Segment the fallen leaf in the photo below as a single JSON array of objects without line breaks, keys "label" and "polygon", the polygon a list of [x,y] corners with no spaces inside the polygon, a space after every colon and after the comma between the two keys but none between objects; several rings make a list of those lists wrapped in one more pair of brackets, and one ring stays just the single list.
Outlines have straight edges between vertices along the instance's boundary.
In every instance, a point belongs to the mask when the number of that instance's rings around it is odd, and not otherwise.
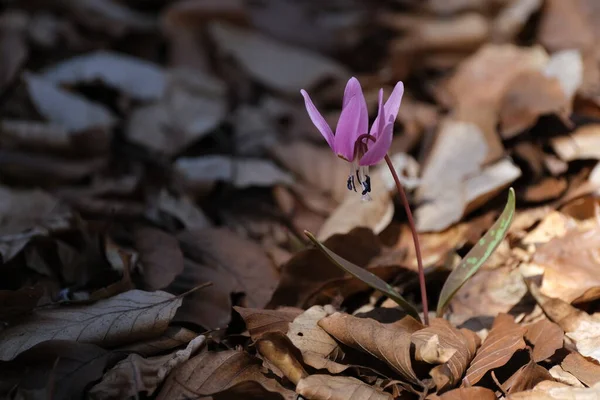
[{"label": "fallen leaf", "polygon": [[27,313],[34,309],[44,294],[44,289],[42,285],[37,285],[35,286],[26,286],[16,290],[0,290],[0,320],[5,321]]},{"label": "fallen leaf", "polygon": [[143,357],[150,357],[186,345],[199,335],[197,333],[183,327],[171,326],[160,335],[154,338],[139,341],[118,347],[116,350],[124,352],[136,353]]},{"label": "fallen leaf", "polygon": [[339,341],[346,345],[368,353],[386,363],[396,372],[413,384],[424,385],[414,372],[411,360],[411,335],[423,327],[421,323],[408,316],[393,324],[382,324],[370,318],[359,318],[346,314],[336,313],[319,321],[319,326]]},{"label": "fallen leaf", "polygon": [[71,85],[83,83],[91,83],[98,80],[107,85],[122,92],[131,98],[148,101],[160,98],[165,90],[165,75],[161,67],[150,62],[124,54],[101,50],[72,58],[43,70],[41,78],[55,84],[67,84]]},{"label": "fallen leaf", "polygon": [[496,318],[492,327],[488,335],[478,350],[463,379],[463,387],[466,381],[471,385],[473,385],[480,381],[487,372],[504,365],[508,362],[515,352],[526,347],[523,336],[526,332],[525,328],[521,327],[515,323],[512,316],[505,314],[499,314]]},{"label": "fallen leaf", "polygon": [[320,320],[336,312],[331,306],[313,306],[294,319],[290,325],[287,334],[294,346],[299,349],[306,364],[311,366],[316,369],[326,369],[333,374],[339,374],[349,367],[334,361],[339,359],[342,352],[336,341],[321,328],[318,324]]},{"label": "fallen leaf", "polygon": [[491,36],[493,41],[497,43],[512,42],[517,37],[533,14],[537,12],[544,2],[541,0],[516,0],[508,3],[498,14],[494,19],[491,30]]},{"label": "fallen leaf", "polygon": [[320,55],[298,48],[279,43],[263,35],[228,24],[213,22],[209,24],[209,31],[213,39],[222,52],[236,59],[252,78],[273,89],[291,95],[297,95],[300,89],[310,90],[328,78],[345,79],[349,73],[340,65]]},{"label": "fallen leaf", "polygon": [[84,343],[110,345],[117,345],[159,335],[167,329],[168,324],[181,304],[182,299],[161,291],[147,292],[133,290],[90,305],[78,305],[38,309],[15,325],[9,327],[0,332],[0,360],[9,361],[37,344],[51,340],[74,340]]},{"label": "fallen leaf", "polygon": [[528,186],[523,196],[523,200],[530,202],[535,202],[535,203],[547,201],[555,199],[561,196],[567,190],[568,186],[567,180],[563,178],[547,177],[537,183],[532,185]]},{"label": "fallen leaf", "polygon": [[24,75],[27,83],[27,88],[32,101],[38,110],[45,118],[51,122],[62,126],[70,132],[79,132],[91,129],[110,129],[116,122],[116,118],[113,113],[103,106],[86,99],[82,96],[71,93],[54,85],[54,84],[30,73]]},{"label": "fallen leaf", "polygon": [[27,41],[27,26],[29,22],[28,14],[21,11],[13,10],[8,10],[3,12],[0,21],[0,53],[5,61],[0,65],[0,91],[4,92],[10,83],[11,84],[18,75],[23,65],[29,57],[29,49]]},{"label": "fallen leaf", "polygon": [[560,136],[551,140],[551,144],[553,149],[562,160],[566,161],[570,161],[578,159],[600,159],[600,124],[588,124],[580,127],[567,136]]},{"label": "fallen leaf", "polygon": [[581,388],[585,387],[583,383],[580,380],[570,373],[565,371],[560,365],[554,365],[549,371],[550,374],[555,381],[561,383],[571,386],[576,387],[581,387]]},{"label": "fallen leaf", "polygon": [[251,308],[237,307],[237,306],[233,308],[240,314],[244,321],[252,339],[255,340],[264,334],[270,332],[279,332],[285,334],[289,331],[289,325],[304,311],[299,309],[288,307],[276,310],[255,309]]},{"label": "fallen leaf", "polygon": [[341,376],[317,375],[311,375],[301,380],[296,387],[296,391],[301,395],[311,399],[318,400],[393,400],[393,395],[383,392],[353,377]]},{"label": "fallen leaf", "polygon": [[487,388],[474,386],[473,387],[461,388],[454,389],[440,395],[438,400],[471,400],[475,399],[480,400],[494,400],[497,398],[493,391]]},{"label": "fallen leaf", "polygon": [[249,239],[245,239],[226,228],[208,228],[206,229],[184,232],[178,236],[184,255],[188,258],[184,265],[184,270],[169,287],[171,291],[182,293],[201,283],[212,282],[212,286],[186,296],[174,320],[183,320],[196,323],[208,329],[214,329],[226,326],[230,320],[231,310],[231,293],[241,293],[245,294],[242,306],[261,308],[267,304],[277,284],[277,273],[270,259],[259,245]]},{"label": "fallen leaf", "polygon": [[576,352],[570,352],[563,360],[560,365],[566,371],[574,375],[575,377],[586,385],[590,387],[600,383],[600,365],[589,360]]},{"label": "fallen leaf", "polygon": [[527,364],[519,369],[513,375],[503,386],[508,389],[509,394],[521,392],[532,389],[539,383],[543,381],[554,381],[548,370],[538,364],[531,359]]},{"label": "fallen leaf", "polygon": [[146,290],[151,291],[162,289],[170,285],[173,280],[184,270],[184,258],[176,238],[169,234],[161,230],[149,227],[141,227],[134,230],[134,237],[135,247],[138,252],[140,257],[142,278]]},{"label": "fallen leaf", "polygon": [[582,400],[597,398],[600,394],[600,384],[590,388],[581,388],[573,387],[560,383],[549,381],[544,381],[539,383],[536,387],[529,391],[512,394],[507,397],[507,400],[561,400],[565,399]]},{"label": "fallen leaf", "polygon": [[[458,384],[467,368],[471,362],[480,343],[480,339],[471,331],[465,329],[459,330],[455,328],[447,321],[440,318],[436,318],[431,321],[429,326],[413,333],[411,337],[411,341],[415,346],[415,357],[431,364],[439,364],[431,369],[429,373],[432,377],[435,383],[438,392],[454,386]],[[432,337],[437,337],[440,350],[445,351],[452,350],[449,359],[426,360],[423,353],[426,348],[429,341]]]},{"label": "fallen leaf", "polygon": [[13,361],[0,363],[0,372],[2,376],[2,384],[8,384],[17,389],[17,397],[26,398],[45,398],[50,395],[56,399],[67,399],[82,398],[89,384],[101,378],[104,369],[119,359],[119,357],[96,345],[64,340],[53,340],[38,344],[19,354]]},{"label": "fallen leaf", "polygon": [[157,210],[155,211],[161,211],[173,216],[188,230],[193,230],[207,228],[211,226],[211,224],[208,218],[203,212],[203,211],[194,204],[192,199],[184,195],[177,197],[170,194],[167,190],[163,189],[159,194],[152,209],[147,212],[158,219],[158,216],[154,216],[154,206]]},{"label": "fallen leaf", "polygon": [[545,319],[526,326],[527,330],[525,334],[525,340],[533,346],[533,350],[531,354],[531,359],[535,362],[541,362],[551,357],[559,349],[563,347],[564,333],[562,329],[557,325]]},{"label": "fallen leaf", "polygon": [[289,185],[293,184],[293,178],[270,161],[258,159],[236,159],[226,156],[206,156],[195,158],[181,158],[176,161],[175,166],[177,170],[184,178],[189,186],[203,191],[213,186],[217,181],[221,181],[230,183],[237,188],[244,188],[254,186],[273,186],[278,184]]},{"label": "fallen leaf", "polygon": [[594,36],[594,30],[591,24],[594,19],[587,19],[591,16],[586,0],[575,2],[577,3],[567,4],[558,0],[550,0],[545,5],[545,10],[540,21],[538,36],[539,42],[551,51],[570,49],[576,48],[583,49],[589,49],[593,48],[595,43]]},{"label": "fallen leaf", "polygon": [[170,372],[185,362],[204,345],[206,337],[201,335],[190,341],[186,348],[166,355],[144,358],[136,354],[130,355],[105,373],[100,382],[90,389],[89,396],[93,399],[103,399],[126,398],[137,396],[139,392],[144,392],[148,395],[152,395]]},{"label": "fallen leaf", "polygon": [[55,198],[49,194],[38,189],[30,190],[17,190],[4,186],[0,186],[0,213],[3,217],[0,226],[0,254],[5,263],[11,259],[21,251],[31,239],[37,236],[46,236],[53,232],[64,230],[70,227],[71,212]]},{"label": "fallen leaf", "polygon": [[221,394],[227,398],[239,398],[234,395],[243,395],[243,398],[250,399],[256,398],[293,400],[297,396],[294,392],[284,388],[276,380],[266,377],[261,370],[261,361],[242,351],[230,350],[220,352],[204,351],[192,358],[172,372],[158,395],[157,400],[181,400],[193,397],[213,396]]},{"label": "fallen leaf", "polygon": [[301,352],[294,346],[289,338],[283,332],[267,332],[258,339],[255,344],[257,349],[262,357],[267,361],[267,365],[271,371],[281,377],[285,377],[291,382],[296,384],[308,375],[301,363],[302,357]]}]

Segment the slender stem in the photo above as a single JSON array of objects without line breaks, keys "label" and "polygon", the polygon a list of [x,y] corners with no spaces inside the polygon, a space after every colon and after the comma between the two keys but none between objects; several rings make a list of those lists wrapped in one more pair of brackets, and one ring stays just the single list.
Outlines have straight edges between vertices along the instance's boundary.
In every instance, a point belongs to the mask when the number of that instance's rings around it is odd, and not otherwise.
[{"label": "slender stem", "polygon": [[425,277],[421,254],[420,246],[418,236],[407,197],[402,185],[397,175],[394,167],[388,155],[386,154],[385,159],[395,182],[400,197],[406,212],[413,239],[418,267],[418,272],[424,317],[424,321],[425,325],[429,325],[428,306],[428,302],[426,290]]}]

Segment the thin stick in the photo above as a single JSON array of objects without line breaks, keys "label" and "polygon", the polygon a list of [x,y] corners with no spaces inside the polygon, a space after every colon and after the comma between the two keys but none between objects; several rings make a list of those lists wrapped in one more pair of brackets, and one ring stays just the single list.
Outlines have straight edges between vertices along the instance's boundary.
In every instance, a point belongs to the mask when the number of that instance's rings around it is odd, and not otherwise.
[{"label": "thin stick", "polygon": [[421,254],[420,246],[418,237],[412,214],[405,191],[397,175],[394,167],[387,153],[385,156],[385,160],[389,168],[394,180],[408,219],[413,239],[418,266],[418,272],[424,317],[424,321],[425,325],[429,325],[428,311],[428,304],[425,281],[425,277]]}]

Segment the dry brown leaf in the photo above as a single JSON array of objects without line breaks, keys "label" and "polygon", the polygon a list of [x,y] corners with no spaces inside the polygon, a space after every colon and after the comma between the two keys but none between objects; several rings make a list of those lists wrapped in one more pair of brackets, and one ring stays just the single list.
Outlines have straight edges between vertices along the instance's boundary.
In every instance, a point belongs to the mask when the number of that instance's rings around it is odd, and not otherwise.
[{"label": "dry brown leaf", "polygon": [[161,230],[149,227],[141,227],[134,230],[134,237],[135,247],[140,256],[142,277],[145,289],[150,291],[162,289],[170,285],[177,275],[183,272],[184,264],[184,258],[176,238],[169,234]]},{"label": "dry brown leaf", "polygon": [[560,365],[565,371],[570,373],[586,385],[590,387],[600,383],[600,365],[589,360],[576,352],[570,352],[563,360]]},{"label": "dry brown leaf", "polygon": [[540,362],[549,358],[559,349],[563,347],[564,333],[562,329],[557,325],[545,319],[526,326],[527,330],[525,334],[525,339],[533,346],[533,350],[531,354],[531,359],[535,362]]},{"label": "dry brown leaf", "polygon": [[336,312],[331,306],[313,306],[300,315],[296,317],[289,327],[288,336],[296,348],[300,350],[305,363],[317,369],[327,369],[330,373],[335,374],[343,372],[348,366],[335,362],[339,357],[342,352],[337,342],[322,329],[318,324],[320,320]]},{"label": "dry brown leaf", "polygon": [[6,321],[27,313],[35,308],[44,294],[44,289],[42,285],[37,285],[35,286],[25,286],[17,290],[0,290],[0,321]]},{"label": "dry brown leaf", "polygon": [[538,34],[538,38],[542,45],[553,51],[577,48],[586,50],[594,47],[595,43],[593,21],[593,14],[589,12],[594,9],[587,5],[591,3],[587,0],[580,0],[570,3],[566,3],[560,0],[547,0],[545,6],[545,11],[542,15]]},{"label": "dry brown leaf", "polygon": [[494,400],[497,398],[493,391],[489,389],[482,387],[473,386],[473,387],[464,388],[460,388],[454,389],[443,394],[437,397],[440,400]]},{"label": "dry brown leaf", "polygon": [[301,380],[296,387],[296,391],[301,395],[314,400],[392,400],[393,396],[389,393],[385,393],[353,377],[341,376],[317,375],[311,375]]},{"label": "dry brown leaf", "polygon": [[239,398],[235,395],[241,395],[246,399],[261,398],[268,399],[282,398],[286,400],[294,400],[296,396],[294,392],[284,388],[276,380],[266,377],[261,370],[261,361],[242,351],[229,350],[220,352],[204,351],[189,360],[170,374],[165,384],[159,393],[157,400],[183,400],[192,397],[203,397],[221,394],[230,398]]},{"label": "dry brown leaf", "polygon": [[268,368],[280,377],[285,377],[291,382],[296,384],[308,375],[301,363],[302,359],[302,354],[292,343],[290,339],[283,332],[267,332],[258,339],[255,344],[257,349],[260,354],[266,361]]},{"label": "dry brown leaf", "polygon": [[89,390],[89,396],[93,399],[105,399],[126,398],[137,396],[139,392],[144,392],[148,395],[152,395],[171,371],[184,363],[203,346],[206,337],[201,335],[190,341],[186,348],[169,354],[148,358],[144,358],[136,354],[130,355],[105,373],[101,381]]},{"label": "dry brown leaf", "polygon": [[505,314],[499,314],[496,318],[492,327],[488,335],[481,345],[468,369],[463,381],[463,385],[467,382],[471,385],[476,384],[489,371],[504,365],[508,362],[515,352],[526,347],[523,336],[527,330],[515,323],[512,316]]},{"label": "dry brown leaf", "polygon": [[303,310],[289,307],[285,307],[277,310],[272,310],[237,307],[233,308],[240,314],[244,321],[252,339],[256,340],[262,335],[269,332],[280,332],[287,335],[290,325],[299,315],[303,313]]},{"label": "dry brown leaf", "polygon": [[572,387],[561,383],[549,381],[542,381],[535,388],[529,391],[522,392],[509,395],[506,399],[509,400],[580,400],[597,399],[600,395],[600,384],[590,388],[584,388]]},{"label": "dry brown leaf", "polygon": [[90,83],[98,80],[107,85],[122,92],[129,97],[144,101],[156,100],[162,96],[166,85],[165,73],[160,66],[142,59],[115,52],[101,50],[72,58],[47,68],[42,72],[41,77],[51,83],[63,85],[74,85],[80,83]]},{"label": "dry brown leaf", "polygon": [[123,352],[127,352],[139,354],[143,357],[149,357],[186,345],[192,340],[198,336],[197,333],[183,327],[171,326],[161,335],[151,339],[138,341],[134,343],[118,347],[116,350]]},{"label": "dry brown leaf", "polygon": [[255,32],[239,28],[229,24],[213,22],[209,24],[209,32],[222,52],[235,58],[251,77],[263,84],[275,90],[291,95],[297,95],[300,89],[305,89],[309,91],[327,78],[344,79],[348,77],[348,72],[340,65],[320,55],[298,48],[286,45]]},{"label": "dry brown leaf", "polygon": [[567,372],[559,365],[554,365],[549,371],[550,374],[555,381],[575,387],[581,387],[581,388],[585,387],[583,383],[571,373]]},{"label": "dry brown leaf", "polygon": [[556,199],[562,195],[567,190],[568,186],[567,180],[563,177],[558,178],[556,177],[547,177],[534,184],[527,187],[523,196],[524,201],[537,203]]},{"label": "dry brown leaf", "polygon": [[20,354],[17,358],[9,362],[0,363],[1,386],[3,392],[13,389],[16,393],[12,393],[16,398],[39,399],[45,399],[51,395],[55,399],[68,399],[83,398],[88,385],[100,379],[105,369],[121,357],[95,345],[63,340],[53,340],[38,344]]},{"label": "dry brown leaf", "polygon": [[5,186],[0,186],[0,214],[2,218],[2,224],[0,224],[0,254],[4,262],[8,261],[21,251],[33,237],[47,235],[53,232],[67,229],[70,225],[71,212],[54,197],[41,190],[15,190]]},{"label": "dry brown leaf", "polygon": [[51,340],[74,340],[84,343],[111,345],[117,345],[159,335],[165,331],[177,308],[181,305],[182,299],[162,291],[148,292],[133,290],[90,305],[76,305],[38,309],[15,325],[9,327],[0,332],[0,360],[6,361],[11,360],[21,353],[39,343]]},{"label": "dry brown leaf", "polygon": [[[439,365],[431,369],[430,373],[436,385],[437,390],[441,391],[458,384],[467,368],[471,362],[480,343],[479,337],[471,331],[465,329],[459,330],[453,327],[447,320],[436,318],[430,321],[431,325],[412,334],[411,339],[416,348],[415,353],[416,360],[422,359],[427,362]],[[433,362],[425,360],[423,352],[426,348],[429,340],[434,337],[438,337],[438,345],[441,350],[453,350],[451,355],[447,360],[441,359]]]},{"label": "dry brown leaf", "polygon": [[179,220],[186,229],[191,230],[201,229],[210,227],[211,224],[207,216],[194,204],[192,199],[184,195],[177,197],[170,194],[163,188],[158,196],[152,209],[148,213],[154,216],[154,207],[156,208],[156,212],[161,211],[173,216]]},{"label": "dry brown leaf", "polygon": [[359,318],[346,314],[336,313],[319,321],[319,326],[339,341],[358,350],[364,351],[389,365],[392,369],[410,382],[415,384],[424,385],[413,370],[410,351],[411,345],[411,334],[424,327],[421,323],[408,316],[393,324],[382,324],[370,318]]},{"label": "dry brown leaf", "polygon": [[26,34],[29,21],[28,15],[21,11],[12,10],[3,12],[0,18],[0,51],[3,61],[0,67],[0,91],[3,92],[7,87],[18,75],[22,67],[29,55],[29,51]]},{"label": "dry brown leaf", "polygon": [[516,38],[532,15],[537,12],[544,2],[541,0],[516,0],[508,3],[498,14],[495,18],[492,25],[492,31],[491,36],[493,41],[497,43],[511,42]]},{"label": "dry brown leaf", "polygon": [[562,160],[566,161],[570,161],[578,159],[600,159],[600,124],[590,124],[578,128],[567,136],[560,136],[551,140],[551,144],[553,149]]},{"label": "dry brown leaf", "polygon": [[262,308],[267,304],[277,284],[277,274],[274,266],[264,251],[257,243],[244,238],[225,228],[209,228],[200,230],[184,232],[178,236],[182,250],[187,258],[184,265],[184,270],[169,287],[171,291],[182,293],[200,284],[212,281],[212,286],[186,296],[175,319],[194,322],[208,329],[224,328],[229,322],[231,313],[231,293],[244,293],[244,306]]},{"label": "dry brown leaf", "polygon": [[554,380],[550,373],[543,367],[532,360],[530,360],[526,365],[517,370],[509,380],[502,386],[507,389],[509,394],[516,393],[532,389],[539,383],[543,381],[552,381]]}]

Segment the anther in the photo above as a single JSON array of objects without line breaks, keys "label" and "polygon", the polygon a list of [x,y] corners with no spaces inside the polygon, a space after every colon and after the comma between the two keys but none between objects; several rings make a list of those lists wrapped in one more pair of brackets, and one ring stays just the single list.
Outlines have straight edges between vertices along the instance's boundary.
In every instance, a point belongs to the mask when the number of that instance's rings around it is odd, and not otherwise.
[{"label": "anther", "polygon": [[351,174],[348,178],[347,182],[347,186],[348,190],[354,190],[356,193],[356,188],[354,182],[354,176],[352,175]]}]

